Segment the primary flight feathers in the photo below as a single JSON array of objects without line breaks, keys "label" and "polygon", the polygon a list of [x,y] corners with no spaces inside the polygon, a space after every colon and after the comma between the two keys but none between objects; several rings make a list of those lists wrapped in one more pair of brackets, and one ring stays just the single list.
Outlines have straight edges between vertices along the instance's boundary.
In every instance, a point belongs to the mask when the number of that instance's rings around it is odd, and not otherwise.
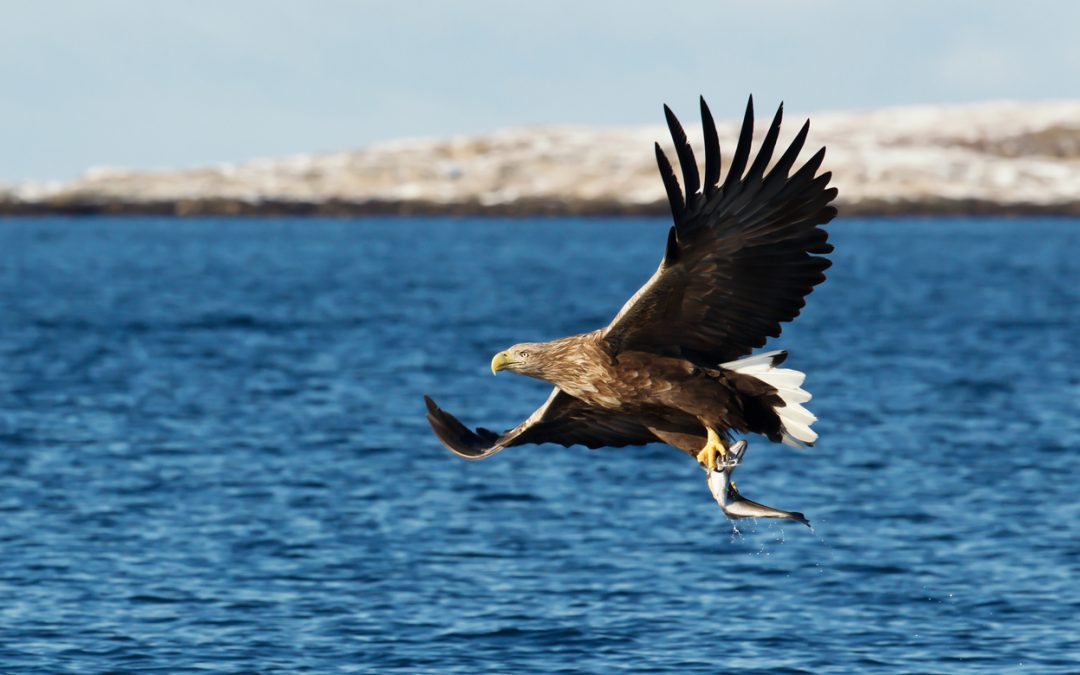
[{"label": "primary flight feathers", "polygon": [[687,189],[684,193],[664,152],[656,145],[657,160],[667,191],[674,221],[666,254],[657,272],[626,304],[606,330],[606,336],[624,349],[633,348],[686,357],[714,364],[743,356],[780,334],[780,324],[796,317],[813,287],[825,279],[823,272],[831,263],[820,255],[833,251],[825,231],[817,227],[834,219],[837,210],[829,205],[838,191],[827,186],[832,174],[815,175],[824,157],[824,147],[789,178],[789,173],[807,136],[808,121],[767,175],[763,174],[775,148],[783,110],[779,107],[750,171],[742,175],[749,157],[754,123],[751,97],[727,179],[720,185],[720,150],[711,113],[702,98],[701,105],[706,151],[705,187],[701,190],[695,157],[675,116],[665,107]]}]

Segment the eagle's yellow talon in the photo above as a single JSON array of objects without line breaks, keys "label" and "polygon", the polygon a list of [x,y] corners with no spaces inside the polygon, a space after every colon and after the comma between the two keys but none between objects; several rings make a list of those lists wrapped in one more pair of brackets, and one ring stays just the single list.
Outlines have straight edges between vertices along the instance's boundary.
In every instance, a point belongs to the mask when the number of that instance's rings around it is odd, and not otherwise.
[{"label": "eagle's yellow talon", "polygon": [[715,468],[716,460],[716,450],[710,446],[705,446],[697,455],[697,462],[710,471]]},{"label": "eagle's yellow talon", "polygon": [[697,455],[696,460],[709,471],[714,471],[717,467],[717,458],[726,459],[727,447],[715,431],[711,428],[707,428],[707,432],[708,436],[706,444]]}]

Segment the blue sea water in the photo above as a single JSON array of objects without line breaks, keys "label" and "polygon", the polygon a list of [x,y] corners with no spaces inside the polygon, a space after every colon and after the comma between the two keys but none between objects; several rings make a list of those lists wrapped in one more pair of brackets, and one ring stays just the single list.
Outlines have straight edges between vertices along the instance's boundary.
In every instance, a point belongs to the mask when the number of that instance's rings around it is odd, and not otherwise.
[{"label": "blue sea water", "polygon": [[664,220],[492,219],[49,219],[0,221],[0,671],[7,672],[730,672],[1077,672],[1080,660],[1080,221],[1060,219],[840,219],[831,226],[835,263],[803,313],[775,344],[791,350],[790,365],[806,371],[822,440],[814,450],[797,451],[754,437],[738,477],[741,491],[755,500],[807,513],[815,530],[786,522],[744,521],[733,532],[691,458],[664,446],[595,450],[550,446],[513,448],[483,462],[463,462],[439,445],[422,416],[424,392],[468,423],[500,428],[516,424],[545,398],[546,386],[523,378],[487,372],[491,354],[518,341],[547,339],[603,325],[655,267],[666,235]]}]

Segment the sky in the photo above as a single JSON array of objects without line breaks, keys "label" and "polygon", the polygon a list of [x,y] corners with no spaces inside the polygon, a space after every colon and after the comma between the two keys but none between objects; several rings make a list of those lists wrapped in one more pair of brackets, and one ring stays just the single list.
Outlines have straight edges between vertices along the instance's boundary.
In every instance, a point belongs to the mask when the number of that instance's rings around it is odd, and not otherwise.
[{"label": "sky", "polygon": [[356,148],[401,137],[433,137],[539,124],[630,125],[662,122],[662,102],[691,113],[702,93],[718,117],[737,117],[751,92],[767,109],[782,99],[793,113],[925,103],[1080,98],[1080,1],[978,1],[772,0],[768,2],[589,0],[410,2],[227,0],[0,0],[0,182],[70,179],[92,166],[173,167]]}]

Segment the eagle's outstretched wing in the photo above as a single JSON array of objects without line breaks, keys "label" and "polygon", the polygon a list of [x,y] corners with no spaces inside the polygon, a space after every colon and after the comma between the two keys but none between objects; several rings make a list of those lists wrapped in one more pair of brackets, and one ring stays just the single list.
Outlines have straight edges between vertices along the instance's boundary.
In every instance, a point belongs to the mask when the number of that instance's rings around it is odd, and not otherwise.
[{"label": "eagle's outstretched wing", "polygon": [[665,105],[665,111],[683,174],[684,193],[666,156],[656,144],[656,155],[674,218],[663,260],[655,274],[623,307],[604,333],[614,353],[630,349],[683,357],[702,364],[716,364],[743,356],[780,334],[780,324],[796,317],[814,286],[824,280],[829,261],[820,255],[831,252],[823,226],[837,214],[831,203],[838,191],[827,186],[832,174],[815,175],[824,157],[824,147],[792,175],[788,176],[807,137],[809,122],[804,125],[788,148],[766,174],[778,136],[783,106],[778,111],[748,171],[753,130],[753,101],[751,96],[729,172],[721,184],[720,150],[714,121],[703,98],[701,104],[706,156],[703,188],[695,158],[680,123]]},{"label": "eagle's outstretched wing", "polygon": [[510,446],[534,443],[555,443],[567,446],[578,444],[591,448],[642,445],[659,441],[649,430],[631,417],[590,406],[554,387],[547,401],[522,423],[500,435],[483,428],[472,431],[462,424],[457,418],[438,407],[430,397],[426,396],[427,418],[437,436],[454,453],[466,459],[482,459]]}]

